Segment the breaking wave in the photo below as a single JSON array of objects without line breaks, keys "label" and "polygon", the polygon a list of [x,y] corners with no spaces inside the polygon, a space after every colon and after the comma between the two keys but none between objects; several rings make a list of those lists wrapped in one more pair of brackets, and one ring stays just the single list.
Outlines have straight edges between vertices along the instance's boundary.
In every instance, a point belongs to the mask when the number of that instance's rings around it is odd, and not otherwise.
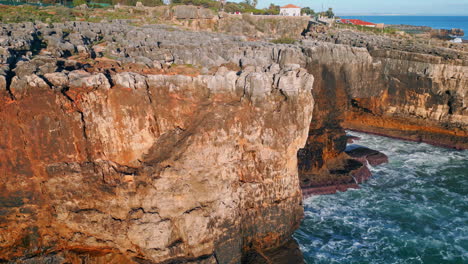
[{"label": "breaking wave", "polygon": [[362,138],[357,143],[384,153],[389,157],[390,163],[370,169],[374,176],[358,190],[352,190],[338,194],[312,197],[304,201],[305,217],[301,226],[294,236],[299,243],[307,263],[428,263],[468,263],[468,151],[459,151],[436,147],[426,144],[404,141],[360,133],[350,132],[349,134]]}]

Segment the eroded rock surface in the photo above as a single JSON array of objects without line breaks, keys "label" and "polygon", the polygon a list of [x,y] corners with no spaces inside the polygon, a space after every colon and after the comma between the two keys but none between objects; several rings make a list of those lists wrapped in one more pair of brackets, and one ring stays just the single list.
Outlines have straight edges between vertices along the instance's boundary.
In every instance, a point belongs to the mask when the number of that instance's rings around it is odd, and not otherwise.
[{"label": "eroded rock surface", "polygon": [[314,94],[316,110],[313,117],[307,146],[299,152],[299,168],[303,187],[326,187],[334,189],[338,184],[349,186],[355,182],[356,174],[351,173],[339,174],[335,172],[343,172],[350,155],[344,154],[348,139],[343,129],[349,129],[455,148],[464,149],[468,148],[468,110],[467,106],[468,80],[467,53],[461,50],[439,47],[402,45],[404,40],[349,31],[340,31],[333,35],[318,32],[310,33],[304,45],[312,48],[304,50],[309,59],[305,67],[315,76]]},{"label": "eroded rock surface", "polygon": [[[239,263],[253,252],[279,257],[272,250],[288,241],[302,218],[302,195],[299,185],[296,153],[305,143],[313,109],[312,93],[313,77],[299,66],[283,63],[279,54],[287,46],[253,45],[222,35],[166,31],[160,28],[136,28],[104,24],[73,24],[48,26],[28,24],[1,25],[5,37],[17,29],[18,41],[9,38],[2,46],[6,51],[1,59],[5,70],[1,80],[0,129],[3,136],[0,140],[0,259],[20,263],[66,262],[107,263]],[[231,50],[224,48],[216,43],[231,45]],[[257,66],[255,58],[263,64]]]}]

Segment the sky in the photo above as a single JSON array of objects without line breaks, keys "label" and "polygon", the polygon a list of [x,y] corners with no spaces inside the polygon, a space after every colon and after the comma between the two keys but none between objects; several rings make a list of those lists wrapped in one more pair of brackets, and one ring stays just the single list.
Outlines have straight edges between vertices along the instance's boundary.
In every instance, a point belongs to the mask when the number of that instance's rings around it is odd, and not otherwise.
[{"label": "sky", "polygon": [[468,16],[468,0],[258,0],[257,8],[263,8],[268,6],[272,3],[282,6],[291,3],[303,7],[310,7],[316,11],[320,11],[323,3],[324,10],[329,8],[327,7],[332,7],[337,15],[382,15],[386,14],[391,15],[464,15]]}]

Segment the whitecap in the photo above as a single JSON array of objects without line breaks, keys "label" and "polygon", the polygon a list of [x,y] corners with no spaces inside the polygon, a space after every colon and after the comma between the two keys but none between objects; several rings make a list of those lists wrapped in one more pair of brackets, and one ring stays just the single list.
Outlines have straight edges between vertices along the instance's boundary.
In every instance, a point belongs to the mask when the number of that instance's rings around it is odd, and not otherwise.
[{"label": "whitecap", "polygon": [[[468,190],[462,186],[468,186],[468,151],[458,151],[445,149],[419,143],[396,140],[362,133],[350,132],[349,134],[360,137],[358,144],[381,151],[389,157],[390,162],[384,165],[370,168],[374,176],[361,189],[325,196],[316,196],[303,202],[306,210],[303,224],[297,233],[298,241],[306,248],[303,252],[307,259],[313,259],[315,263],[368,263],[369,258],[378,263],[422,263],[422,256],[426,254],[439,254],[435,258],[443,259],[454,262],[461,260],[468,264],[468,255],[466,247],[468,240]],[[433,248],[439,249],[434,253]]]}]

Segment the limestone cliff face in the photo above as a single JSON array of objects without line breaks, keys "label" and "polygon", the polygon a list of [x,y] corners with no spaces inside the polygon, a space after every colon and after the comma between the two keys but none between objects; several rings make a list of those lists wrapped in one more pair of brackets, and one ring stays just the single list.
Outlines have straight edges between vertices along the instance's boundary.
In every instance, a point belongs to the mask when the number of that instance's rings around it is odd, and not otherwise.
[{"label": "limestone cliff face", "polygon": [[[69,80],[59,84],[69,89],[63,94],[54,91],[57,76],[48,76],[52,87],[34,74],[21,87],[25,90],[20,99],[2,105],[0,113],[2,124],[2,206],[2,258],[6,259],[60,251],[58,255],[37,260],[75,258],[63,252],[96,254],[96,259],[122,254],[134,261],[145,259],[158,262],[179,259],[226,263],[239,262],[243,252],[250,248],[268,248],[280,245],[293,232],[302,216],[301,197],[298,180],[295,153],[305,142],[313,105],[310,93],[312,79],[308,74],[295,71],[272,73],[244,73],[239,77],[229,71],[212,76],[152,75],[147,76],[125,73],[114,75],[112,87],[104,76],[73,72],[63,77]],[[298,79],[304,84],[297,87],[279,87],[273,84],[275,78]]]},{"label": "limestone cliff face", "polygon": [[355,164],[344,152],[348,141],[342,124],[351,98],[351,90],[367,90],[371,93],[377,93],[380,74],[374,70],[374,66],[367,52],[363,50],[357,50],[350,47],[324,44],[317,46],[309,45],[304,54],[308,58],[306,67],[310,73],[314,75],[316,79],[313,92],[316,104],[316,109],[321,109],[315,112],[310,127],[307,144],[298,154],[300,159],[299,166],[303,187],[315,187],[334,186],[343,184],[356,186],[356,181],[353,177],[351,171],[363,169],[363,165]]},{"label": "limestone cliff face", "polygon": [[[111,66],[98,68],[69,57],[65,49],[81,47],[82,55],[90,54],[86,39],[80,34],[76,45],[34,27],[27,26],[17,32],[24,32],[25,47],[4,46],[9,52],[4,61],[5,74],[1,78],[0,130],[3,136],[0,140],[0,259],[16,262],[125,263],[240,263],[249,251],[261,251],[282,245],[297,227],[303,214],[301,193],[297,171],[297,152],[305,143],[314,105],[311,92],[314,77],[296,65],[272,64],[267,67],[247,67],[234,71],[224,67],[211,68],[204,75],[190,67],[186,73],[144,66],[142,70],[135,65],[103,58],[100,63]],[[44,35],[49,49],[33,54],[27,54],[35,40],[26,37],[31,32]],[[105,29],[96,25],[88,34]],[[175,48],[173,55],[181,59]],[[123,70],[133,67],[134,72]]]},{"label": "limestone cliff face", "polygon": [[343,129],[351,129],[456,148],[466,149],[468,145],[468,68],[465,60],[445,59],[442,54],[438,56],[421,53],[385,49],[380,47],[369,49],[318,42],[307,42],[304,53],[308,59],[305,66],[315,77],[314,94],[316,110],[311,124],[307,146],[299,154],[300,160],[299,167],[303,187],[314,187],[342,185],[348,188],[359,182],[357,175],[362,174],[344,152],[347,139]]},{"label": "limestone cliff face", "polygon": [[381,64],[381,70],[384,77],[383,81],[384,87],[378,94],[373,95],[356,92],[352,95],[353,100],[345,121],[344,125],[349,128],[391,136],[426,142],[433,144],[464,149],[468,148],[468,67],[457,61],[445,61],[437,56],[412,54],[407,52],[391,51],[376,51],[371,53],[374,62]]},{"label": "limestone cliff face", "polygon": [[[331,52],[322,52],[317,61],[318,68],[333,67],[331,74],[327,74],[329,79],[342,80],[348,99],[345,103],[344,126],[349,128],[458,148],[468,148],[468,113],[467,102],[468,84],[468,54],[464,48],[457,45],[450,45],[445,42],[428,42],[423,39],[399,38],[341,30],[331,30],[328,34],[315,32],[311,32],[308,38],[313,39],[312,45],[317,45],[317,40],[334,43],[342,43],[342,45],[325,44]],[[328,91],[334,86],[333,81],[329,86]]]}]

